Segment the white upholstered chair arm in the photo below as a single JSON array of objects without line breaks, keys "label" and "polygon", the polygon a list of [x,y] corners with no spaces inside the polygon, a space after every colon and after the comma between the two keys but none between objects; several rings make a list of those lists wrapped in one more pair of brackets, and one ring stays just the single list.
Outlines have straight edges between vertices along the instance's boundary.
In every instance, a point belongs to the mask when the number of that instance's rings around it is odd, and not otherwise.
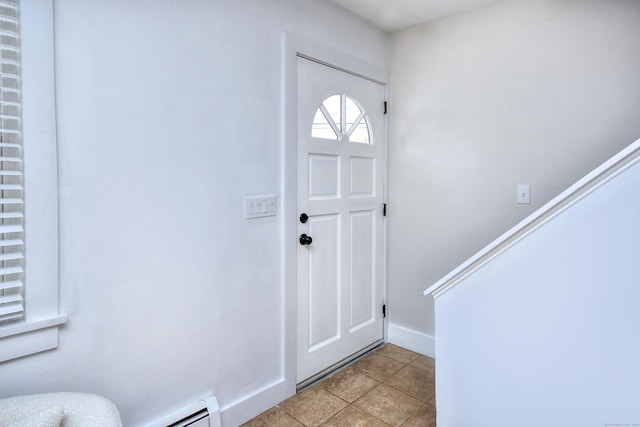
[{"label": "white upholstered chair arm", "polygon": [[92,394],[63,392],[20,396],[3,399],[0,399],[0,426],[27,427],[122,427],[118,411],[114,404],[106,398]]}]

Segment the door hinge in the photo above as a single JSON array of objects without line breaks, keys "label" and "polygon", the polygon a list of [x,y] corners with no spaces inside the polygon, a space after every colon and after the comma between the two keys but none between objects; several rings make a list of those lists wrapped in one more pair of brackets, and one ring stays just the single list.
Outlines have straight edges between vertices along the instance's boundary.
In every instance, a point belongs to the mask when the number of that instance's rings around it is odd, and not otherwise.
[{"label": "door hinge", "polygon": [[382,309],[383,318],[386,318],[386,304],[383,304]]},{"label": "door hinge", "polygon": [[387,216],[387,205],[385,202],[383,205],[383,216]]},{"label": "door hinge", "polygon": [[384,101],[383,106],[383,110],[385,115],[387,114],[388,110],[388,105],[387,101]]}]

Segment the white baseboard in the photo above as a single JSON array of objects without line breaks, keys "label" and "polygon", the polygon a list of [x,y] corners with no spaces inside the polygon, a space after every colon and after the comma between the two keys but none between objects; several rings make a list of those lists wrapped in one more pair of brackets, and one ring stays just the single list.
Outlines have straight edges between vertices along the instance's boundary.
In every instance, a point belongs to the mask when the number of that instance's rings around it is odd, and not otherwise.
[{"label": "white baseboard", "polygon": [[435,359],[435,337],[430,335],[390,323],[387,330],[387,342],[427,356]]},{"label": "white baseboard", "polygon": [[239,426],[291,396],[287,394],[285,379],[281,379],[264,387],[249,395],[243,397],[221,408],[221,416],[222,426]]}]

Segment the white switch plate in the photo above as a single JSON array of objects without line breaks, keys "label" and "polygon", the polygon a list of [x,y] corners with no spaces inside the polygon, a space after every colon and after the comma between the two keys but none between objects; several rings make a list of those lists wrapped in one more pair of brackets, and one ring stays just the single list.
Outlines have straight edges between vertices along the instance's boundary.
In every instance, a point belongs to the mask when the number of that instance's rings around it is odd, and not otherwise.
[{"label": "white switch plate", "polygon": [[530,204],[530,185],[518,185],[517,188],[517,203],[520,204]]},{"label": "white switch plate", "polygon": [[271,216],[276,216],[276,196],[270,195],[260,196],[244,197],[244,219],[250,219]]}]

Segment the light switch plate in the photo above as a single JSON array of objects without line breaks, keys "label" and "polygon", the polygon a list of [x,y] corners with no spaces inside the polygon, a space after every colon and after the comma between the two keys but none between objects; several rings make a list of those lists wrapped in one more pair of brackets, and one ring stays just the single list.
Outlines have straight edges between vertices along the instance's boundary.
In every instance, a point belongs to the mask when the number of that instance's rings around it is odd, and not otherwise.
[{"label": "light switch plate", "polygon": [[530,204],[530,185],[518,185],[517,188],[517,203],[520,204]]},{"label": "light switch plate", "polygon": [[264,196],[260,196],[244,197],[244,219],[250,219],[271,216],[276,216],[276,196],[270,195],[266,195]]}]

